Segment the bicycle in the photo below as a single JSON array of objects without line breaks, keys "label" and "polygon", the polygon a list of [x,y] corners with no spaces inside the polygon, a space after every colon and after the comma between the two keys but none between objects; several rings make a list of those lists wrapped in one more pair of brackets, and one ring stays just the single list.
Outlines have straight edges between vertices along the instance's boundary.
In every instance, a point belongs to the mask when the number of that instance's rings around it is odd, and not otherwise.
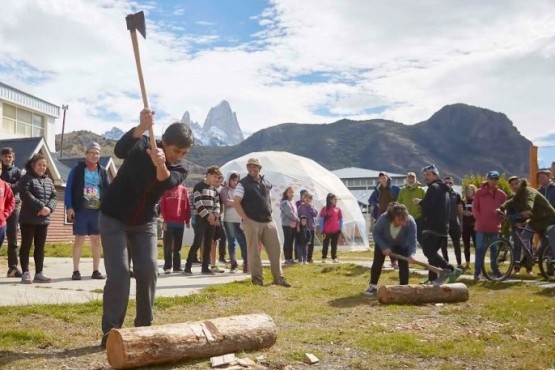
[{"label": "bicycle", "polygon": [[[514,258],[514,246],[510,239],[501,236],[499,239],[489,244],[486,249],[483,262],[483,274],[488,280],[495,281],[502,281],[506,279],[510,276],[517,261]],[[543,277],[548,280],[555,279],[555,258],[553,258],[547,237],[543,235],[539,246],[535,252],[530,243],[526,243],[520,234],[524,230],[530,232],[534,232],[526,227],[517,227],[518,232],[514,233],[519,240],[522,247],[521,250],[524,254],[526,259],[531,261],[538,262],[540,271]]]}]

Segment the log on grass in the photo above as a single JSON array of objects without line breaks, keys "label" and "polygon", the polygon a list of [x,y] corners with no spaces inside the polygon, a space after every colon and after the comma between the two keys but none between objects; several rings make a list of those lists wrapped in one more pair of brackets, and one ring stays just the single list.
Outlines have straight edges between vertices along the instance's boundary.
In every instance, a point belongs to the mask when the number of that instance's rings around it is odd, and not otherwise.
[{"label": "log on grass", "polygon": [[411,304],[434,303],[454,303],[467,301],[469,297],[469,292],[467,286],[462,283],[454,283],[452,284],[445,284],[437,286],[431,285],[404,285],[380,286],[377,292],[378,301],[383,304]]},{"label": "log on grass", "polygon": [[253,314],[218,318],[210,320],[145,327],[117,329],[112,329],[109,334],[106,345],[108,361],[111,366],[116,369],[124,369],[173,361],[197,358],[207,358],[240,351],[248,351],[271,347],[277,341],[277,328],[271,317],[264,314]]}]

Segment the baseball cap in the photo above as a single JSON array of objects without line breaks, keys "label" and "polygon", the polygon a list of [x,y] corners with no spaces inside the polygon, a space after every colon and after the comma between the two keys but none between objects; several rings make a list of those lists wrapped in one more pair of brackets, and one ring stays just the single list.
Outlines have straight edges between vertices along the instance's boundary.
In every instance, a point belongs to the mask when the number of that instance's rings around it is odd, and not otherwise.
[{"label": "baseball cap", "polygon": [[379,177],[384,176],[388,176],[388,174],[386,172],[382,171],[379,172]]},{"label": "baseball cap", "polygon": [[408,177],[412,177],[410,176],[415,177],[416,177],[416,174],[413,172],[409,172],[405,175]]},{"label": "baseball cap", "polygon": [[487,177],[489,179],[499,179],[500,177],[500,175],[498,171],[493,170],[488,172]]}]

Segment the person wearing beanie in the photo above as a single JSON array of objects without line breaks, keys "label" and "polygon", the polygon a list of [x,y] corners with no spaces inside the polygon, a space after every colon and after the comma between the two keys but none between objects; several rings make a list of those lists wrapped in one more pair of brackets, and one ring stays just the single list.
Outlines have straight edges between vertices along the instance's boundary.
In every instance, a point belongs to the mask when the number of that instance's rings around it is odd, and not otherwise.
[{"label": "person wearing beanie", "polygon": [[428,260],[429,264],[443,269],[443,271],[439,276],[434,272],[430,271],[428,282],[439,285],[449,278],[449,282],[454,282],[458,276],[462,275],[462,270],[455,268],[446,261],[438,252],[443,244],[446,243],[449,229],[450,209],[450,188],[440,179],[438,168],[433,164],[423,168],[424,179],[428,187],[425,195],[423,199],[415,198],[413,202],[421,206],[422,212],[422,247],[424,254]]},{"label": "person wearing beanie", "polygon": [[99,164],[100,154],[100,145],[92,141],[86,148],[84,160],[79,162],[71,171],[68,177],[64,200],[68,222],[73,222],[73,234],[75,238],[73,248],[73,269],[72,280],[82,280],[79,266],[83,245],[88,235],[90,240],[93,260],[93,266],[92,279],[105,279],[104,275],[100,271],[100,265],[101,247],[99,231],[99,224],[100,208],[103,196],[109,183],[107,172],[105,168]]}]

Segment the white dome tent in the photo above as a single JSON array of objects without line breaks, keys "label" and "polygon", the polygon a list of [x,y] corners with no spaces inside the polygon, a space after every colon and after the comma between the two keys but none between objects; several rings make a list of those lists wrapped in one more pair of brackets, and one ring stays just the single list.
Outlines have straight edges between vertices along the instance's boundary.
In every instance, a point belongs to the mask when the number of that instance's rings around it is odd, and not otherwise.
[{"label": "white dome tent", "polygon": [[259,158],[262,164],[261,174],[273,184],[271,195],[272,199],[274,218],[278,226],[281,240],[283,240],[279,206],[282,195],[286,187],[291,186],[295,189],[295,201],[299,198],[300,190],[305,189],[314,196],[313,205],[319,211],[325,204],[325,200],[328,193],[336,194],[338,207],[342,210],[343,218],[343,232],[339,242],[339,250],[367,250],[369,246],[366,222],[355,198],[338,177],[318,164],[313,160],[286,152],[270,151],[254,152],[227,162],[221,169],[226,179],[232,171],[238,172],[242,178],[247,175],[246,164],[248,159],[252,157]]}]

